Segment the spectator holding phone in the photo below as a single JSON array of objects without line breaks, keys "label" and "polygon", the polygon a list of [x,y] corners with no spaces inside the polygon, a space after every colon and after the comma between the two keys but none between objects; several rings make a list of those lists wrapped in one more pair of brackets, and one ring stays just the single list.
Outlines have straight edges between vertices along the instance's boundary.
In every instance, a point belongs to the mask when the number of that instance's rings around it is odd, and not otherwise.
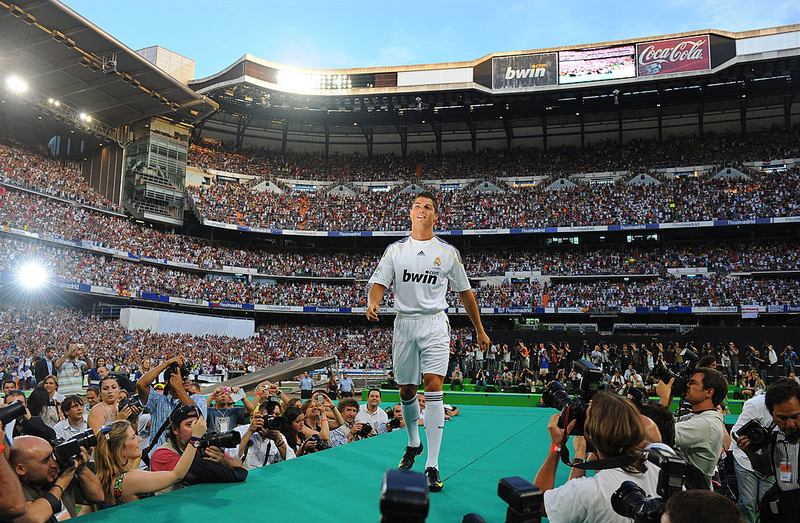
[{"label": "spectator holding phone", "polygon": [[[246,419],[254,410],[253,405],[244,393],[244,391],[238,387],[218,387],[214,391],[206,400],[207,404],[208,425],[212,432],[223,433],[230,431],[234,428],[245,424]],[[235,401],[234,397],[242,400],[244,406],[235,406]]]}]

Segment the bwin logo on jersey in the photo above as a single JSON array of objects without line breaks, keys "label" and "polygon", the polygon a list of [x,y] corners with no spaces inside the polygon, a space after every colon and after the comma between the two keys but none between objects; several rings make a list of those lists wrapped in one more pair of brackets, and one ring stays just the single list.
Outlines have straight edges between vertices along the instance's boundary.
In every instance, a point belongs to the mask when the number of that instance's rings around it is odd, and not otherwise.
[{"label": "bwin logo on jersey", "polygon": [[438,277],[433,274],[421,274],[409,272],[404,268],[402,281],[405,282],[420,283],[434,285],[436,284]]}]

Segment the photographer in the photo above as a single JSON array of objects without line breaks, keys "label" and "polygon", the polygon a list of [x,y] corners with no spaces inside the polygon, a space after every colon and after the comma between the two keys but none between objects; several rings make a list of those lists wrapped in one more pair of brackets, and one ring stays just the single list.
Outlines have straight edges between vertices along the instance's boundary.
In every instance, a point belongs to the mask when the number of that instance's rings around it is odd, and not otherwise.
[{"label": "photographer", "polygon": [[[675,427],[675,447],[683,451],[690,463],[702,471],[706,477],[708,489],[712,486],[711,480],[723,448],[727,432],[724,425],[724,417],[716,408],[726,397],[728,388],[726,378],[719,372],[710,368],[698,367],[687,381],[684,399],[692,406],[692,413],[678,418]],[[672,400],[672,386],[675,380],[673,377],[667,384],[659,380],[656,390],[662,405],[669,407]]]},{"label": "photographer", "polygon": [[[283,421],[280,415],[280,405],[270,400],[259,405],[257,414],[253,416],[252,420],[243,434],[238,451],[239,457],[243,462],[246,469],[250,470],[294,458],[295,454],[280,431]],[[267,422],[273,423],[272,428],[265,426]]]},{"label": "photographer", "polygon": [[576,436],[573,440],[576,459],[583,461],[587,459],[586,446],[591,443],[600,459],[616,458],[617,466],[598,471],[593,477],[584,477],[585,471],[573,469],[566,484],[553,489],[561,448],[566,442],[566,435],[573,430],[576,420],[571,421],[566,430],[558,427],[559,413],[551,417],[548,427],[551,443],[550,451],[532,483],[544,492],[543,509],[551,523],[568,522],[623,522],[628,521],[613,510],[611,503],[612,495],[624,481],[632,481],[644,490],[646,495],[656,496],[659,471],[657,466],[645,464],[639,445],[646,437],[645,429],[638,411],[630,401],[618,395],[606,392],[601,392],[595,395],[586,413],[584,431],[585,437]]},{"label": "photographer", "polygon": [[398,403],[393,406],[392,412],[392,418],[387,422],[386,426],[387,432],[390,432],[397,429],[405,428],[405,424],[402,413],[402,403]]},{"label": "photographer", "polygon": [[[27,510],[27,505],[20,481],[12,468],[7,461],[8,454],[10,454],[10,446],[2,445],[3,449],[0,453],[0,521],[13,519],[25,514]],[[5,427],[0,421],[0,442],[7,443],[7,439],[3,436]]]},{"label": "photographer", "polygon": [[87,422],[89,426],[95,433],[99,433],[101,427],[109,424],[114,421],[125,419],[135,420],[142,409],[134,405],[123,404],[123,408],[119,408],[120,402],[120,397],[122,390],[119,383],[119,378],[114,375],[108,375],[101,379],[100,386],[100,394],[101,402],[91,409]]},{"label": "photographer", "polygon": [[[173,485],[170,490],[175,490],[189,485],[204,483],[243,482],[247,476],[247,470],[240,459],[227,456],[220,447],[212,445],[205,446],[207,443],[206,436],[202,438],[197,437],[195,426],[201,412],[196,405],[178,407],[170,416],[170,428],[167,432],[167,442],[153,452],[151,460],[151,470],[156,471],[174,471],[178,465],[182,455],[189,445],[193,445],[204,459],[194,459],[188,471],[183,480]],[[234,445],[238,443],[238,433],[233,433],[237,437]]]},{"label": "photographer", "polygon": [[330,446],[335,447],[356,441],[362,437],[358,434],[362,429],[362,425],[354,422],[359,410],[359,404],[355,398],[349,397],[345,397],[338,402],[337,409],[341,414],[343,422],[338,428],[330,431]]},{"label": "photographer", "polygon": [[[186,366],[184,356],[180,355],[164,362],[151,370],[137,381],[137,388],[140,401],[151,415],[151,434],[155,435],[166,421],[177,406],[197,406],[205,419],[207,413],[205,398],[201,395],[197,394],[190,396],[188,392],[190,372]],[[163,371],[166,384],[163,394],[155,390],[151,385]],[[165,437],[163,433],[156,442],[150,442],[154,448],[164,443]]]},{"label": "photographer", "polygon": [[[734,467],[737,479],[739,497],[738,506],[747,523],[754,523],[758,504],[762,497],[775,483],[774,479],[770,476],[765,477],[755,472],[749,458],[744,450],[737,445],[733,447]],[[772,422],[772,417],[765,404],[765,395],[760,395],[746,401],[743,406],[742,411],[732,429],[732,436],[744,435],[739,431],[751,420],[755,420],[761,427],[768,427]]]},{"label": "photographer", "polygon": [[780,378],[768,389],[765,398],[765,404],[772,418],[774,425],[766,439],[766,446],[758,449],[747,435],[738,434],[737,444],[747,455],[755,471],[775,478],[775,484],[765,495],[760,503],[761,522],[795,522],[800,510],[800,385],[788,378]]},{"label": "photographer", "polygon": [[55,522],[62,511],[68,512],[70,518],[77,515],[76,504],[97,503],[102,502],[104,497],[102,487],[98,479],[86,465],[89,459],[88,449],[82,449],[79,457],[62,470],[54,458],[53,447],[44,439],[34,436],[21,436],[15,438],[9,460],[22,485],[28,507],[27,513],[14,521],[20,523]]},{"label": "photographer", "polygon": [[370,389],[366,404],[360,406],[360,410],[356,417],[356,422],[365,423],[371,425],[376,434],[382,434],[386,433],[386,424],[388,421],[388,417],[385,411],[379,408],[382,397],[379,389]]}]

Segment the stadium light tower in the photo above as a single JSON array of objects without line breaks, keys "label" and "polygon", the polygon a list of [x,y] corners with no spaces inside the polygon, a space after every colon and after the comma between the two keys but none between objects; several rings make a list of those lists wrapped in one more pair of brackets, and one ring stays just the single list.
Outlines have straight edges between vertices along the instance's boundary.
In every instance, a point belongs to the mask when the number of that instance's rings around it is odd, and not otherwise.
[{"label": "stadium light tower", "polygon": [[45,267],[38,262],[34,261],[29,261],[22,264],[17,272],[17,282],[23,287],[29,290],[35,290],[44,286],[50,277]]}]

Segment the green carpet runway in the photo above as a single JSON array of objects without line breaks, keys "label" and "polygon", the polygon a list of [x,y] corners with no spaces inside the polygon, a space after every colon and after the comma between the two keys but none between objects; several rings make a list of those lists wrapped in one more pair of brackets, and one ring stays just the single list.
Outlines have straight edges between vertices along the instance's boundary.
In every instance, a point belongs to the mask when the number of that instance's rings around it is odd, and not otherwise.
[{"label": "green carpet runway", "polygon": [[[259,521],[376,522],[380,520],[379,499],[384,471],[397,466],[407,441],[405,430],[398,431],[251,471],[244,483],[199,485],[81,517],[83,522],[102,521],[149,523],[214,523]],[[520,476],[531,482],[550,447],[546,426],[553,409],[512,407],[465,406],[461,407],[461,414],[446,423],[439,467],[444,484],[443,492],[430,493],[429,522],[460,522],[465,514],[477,512],[489,523],[504,522],[507,505],[497,495],[497,483],[501,477]],[[566,482],[569,470],[561,463],[556,479],[556,486]],[[424,454],[418,458],[413,470],[424,472],[425,458]],[[424,427],[420,427],[421,438],[427,449]],[[730,423],[736,420],[734,415],[725,420]]]}]

